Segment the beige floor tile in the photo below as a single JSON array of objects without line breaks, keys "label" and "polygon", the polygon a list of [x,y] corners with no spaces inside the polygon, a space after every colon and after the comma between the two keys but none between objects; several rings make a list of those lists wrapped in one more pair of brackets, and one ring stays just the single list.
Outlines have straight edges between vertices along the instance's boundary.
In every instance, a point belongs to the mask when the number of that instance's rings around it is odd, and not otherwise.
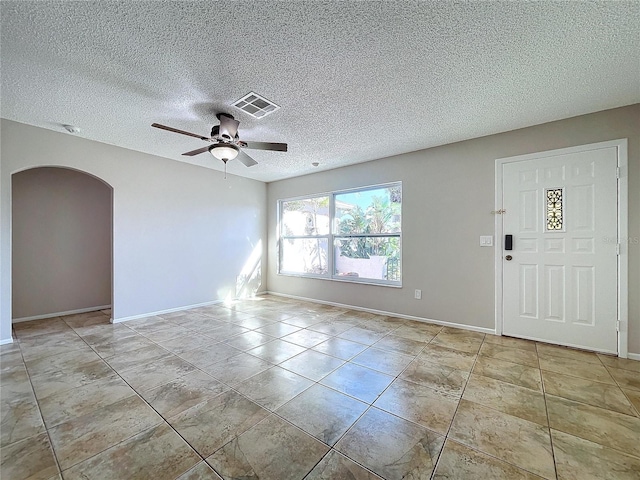
[{"label": "beige floor tile", "polygon": [[371,345],[375,343],[381,339],[386,335],[386,332],[381,332],[370,330],[360,325],[351,328],[337,335],[341,338],[349,340],[367,345]]},{"label": "beige floor tile", "polygon": [[240,326],[235,324],[225,323],[221,325],[217,325],[212,328],[202,328],[199,331],[197,327],[193,329],[197,331],[218,342],[222,342],[235,336],[249,331],[249,329]]},{"label": "beige floor tile", "polygon": [[595,353],[574,349],[567,347],[553,345],[542,343],[536,343],[537,350],[540,357],[560,357],[574,360],[579,362],[600,365],[601,363],[598,357]]},{"label": "beige floor tile", "polygon": [[155,345],[152,341],[142,335],[138,334],[134,332],[135,335],[113,340],[111,338],[107,339],[101,339],[96,343],[90,343],[91,347],[103,358],[112,357],[116,355],[123,355],[135,350],[150,346]]},{"label": "beige floor tile", "polygon": [[466,384],[469,372],[464,371],[424,361],[414,360],[400,376],[400,378],[416,383],[421,384],[440,392],[460,397]]},{"label": "beige floor tile", "polygon": [[229,391],[198,404],[167,420],[173,427],[201,456],[208,456],[245,431],[268,416],[269,412],[255,403],[233,391]]},{"label": "beige floor tile", "polygon": [[136,390],[141,392],[170,382],[195,370],[194,366],[182,359],[176,356],[167,356],[162,358],[143,363],[134,368],[125,371],[120,373],[124,380],[132,386]]},{"label": "beige floor tile", "polygon": [[206,401],[227,391],[229,387],[203,372],[199,371],[194,371],[171,382],[146,391],[140,392],[140,394],[153,408],[165,418],[172,417],[198,404]]},{"label": "beige floor tile", "polygon": [[338,443],[335,448],[340,452],[386,479],[390,480],[414,478],[418,479],[429,478],[434,468],[443,445],[445,437],[437,434],[423,427],[382,411],[374,407],[367,411]]},{"label": "beige floor tile", "polygon": [[489,343],[517,349],[530,351],[536,353],[536,343],[532,341],[528,340],[504,336],[497,335],[487,334],[484,339],[484,343]]},{"label": "beige floor tile", "polygon": [[343,360],[311,350],[307,350],[302,353],[283,362],[279,366],[300,375],[308,378],[314,381],[318,381],[345,363]]},{"label": "beige floor tile", "polygon": [[607,370],[604,366],[573,359],[563,357],[543,356],[539,357],[540,367],[543,370],[569,375],[609,384],[615,385],[615,382]]},{"label": "beige floor tile", "polygon": [[430,342],[442,329],[442,326],[420,322],[413,322],[408,325],[403,325],[393,331],[393,335],[408,339],[426,343]]},{"label": "beige floor tile", "polygon": [[375,402],[374,406],[405,419],[424,426],[436,432],[443,434],[447,433],[458,405],[457,397],[450,396],[425,386],[397,379],[387,389]]},{"label": "beige floor tile", "polygon": [[30,437],[7,446],[3,446],[0,452],[0,477],[9,480],[47,480],[58,475],[58,469],[46,432],[39,435]]},{"label": "beige floor tile", "polygon": [[47,428],[51,428],[56,425],[90,413],[131,396],[135,394],[134,390],[119,377],[115,376],[97,380],[88,384],[48,396],[40,400],[39,405]]},{"label": "beige floor tile", "polygon": [[219,342],[208,346],[184,352],[179,354],[180,357],[198,368],[202,368],[211,365],[215,363],[222,362],[234,356],[238,355],[243,352],[225,343]]},{"label": "beige floor tile", "polygon": [[3,448],[8,445],[39,434],[45,431],[45,427],[36,401],[32,392],[28,395],[22,395],[18,397],[3,399],[1,411],[0,411],[2,419],[0,425],[0,446]]},{"label": "beige floor tile", "polygon": [[83,462],[78,464],[64,472],[64,480],[98,480],[122,478],[133,479],[151,479],[174,478],[186,472],[202,459],[169,426],[164,423],[142,432]]},{"label": "beige floor tile", "polygon": [[640,391],[640,372],[636,372],[631,370],[626,370],[610,367],[606,368],[613,377],[620,387],[631,390],[635,390]]},{"label": "beige floor tile", "polygon": [[390,334],[384,337],[373,345],[376,348],[403,354],[415,356],[419,354],[424,348],[427,342],[423,342],[406,338],[400,336],[394,335],[394,331]]},{"label": "beige floor tile", "polygon": [[13,323],[12,325],[15,335],[18,340],[22,340],[28,337],[49,334],[58,333],[70,330],[70,326],[59,317],[50,318],[23,322]]},{"label": "beige floor tile", "polygon": [[430,342],[430,345],[440,345],[440,346],[473,354],[477,354],[483,342],[484,334],[477,334],[476,332],[456,331],[445,326],[440,333]]},{"label": "beige floor tile", "polygon": [[539,368],[537,352],[523,349],[514,348],[498,344],[485,342],[480,349],[480,355],[497,359],[525,365],[535,368]]},{"label": "beige floor tile", "polygon": [[446,442],[432,480],[476,479],[497,480],[534,480],[543,478],[490,456],[449,439]]},{"label": "beige floor tile", "polygon": [[169,328],[175,324],[159,316],[149,316],[143,318],[132,320],[126,322],[126,326],[136,331],[141,332],[149,332],[161,330],[167,328]]},{"label": "beige floor tile", "polygon": [[276,338],[275,340],[247,351],[248,353],[271,363],[277,364],[289,359],[305,351],[305,348]]},{"label": "beige floor tile", "polygon": [[523,365],[496,359],[489,357],[479,356],[473,368],[473,373],[505,382],[542,392],[542,388],[541,373],[539,369]]},{"label": "beige floor tile", "polygon": [[332,450],[323,458],[305,478],[305,480],[337,480],[341,479],[356,480],[383,480],[379,476],[367,470],[343,455],[334,450]]},{"label": "beige floor tile", "polygon": [[202,348],[205,348],[219,342],[217,340],[201,334],[195,334],[193,335],[183,336],[160,342],[159,345],[163,348],[174,354],[181,355],[187,352]]},{"label": "beige floor tile", "polygon": [[321,385],[316,384],[278,409],[276,413],[287,420],[324,443],[333,446],[366,410],[369,406],[364,403]]},{"label": "beige floor tile", "polygon": [[206,462],[202,461],[194,467],[183,474],[176,478],[176,480],[223,480]]},{"label": "beige floor tile", "polygon": [[472,373],[469,379],[462,398],[507,414],[546,426],[548,425],[544,395],[540,392]]},{"label": "beige floor tile", "polygon": [[324,321],[324,317],[316,315],[311,316],[297,315],[292,316],[294,317],[290,317],[282,321],[285,323],[303,328],[307,328]]},{"label": "beige floor tile", "polygon": [[104,361],[108,363],[111,368],[118,372],[122,372],[138,366],[149,361],[171,356],[173,354],[167,350],[157,345],[150,345],[137,350],[134,350],[123,354],[105,358]]},{"label": "beige floor tile", "polygon": [[161,342],[170,340],[176,338],[182,337],[186,335],[192,335],[193,332],[182,326],[171,324],[170,326],[161,330],[139,332],[143,335],[149,339],[155,342]]},{"label": "beige floor tile", "polygon": [[328,320],[324,320],[307,327],[307,329],[328,335],[337,335],[341,334],[350,329],[358,325],[358,322],[353,322],[339,321],[336,319],[330,319]]},{"label": "beige floor tile", "polygon": [[455,350],[438,345],[432,344],[428,344],[417,358],[420,360],[424,360],[428,362],[433,363],[468,372],[472,369],[473,365],[476,360],[476,354],[464,352],[465,351]]},{"label": "beige floor tile", "polygon": [[93,346],[105,343],[111,343],[131,337],[141,338],[142,336],[132,329],[127,327],[125,323],[116,323],[118,324],[96,325],[90,327],[86,327],[80,330],[76,330],[76,333],[88,344]]},{"label": "beige floor tile", "polygon": [[470,447],[481,451],[520,468],[548,479],[555,479],[555,471],[548,428],[520,418],[505,414],[469,401],[462,398],[448,437]]},{"label": "beige floor tile", "polygon": [[40,400],[48,396],[88,384],[99,379],[103,379],[114,378],[117,374],[102,360],[97,361],[84,364],[80,364],[69,370],[63,372],[59,371],[47,374],[32,376],[31,381],[37,398]]},{"label": "beige floor tile", "polygon": [[242,333],[224,341],[224,343],[240,350],[243,351],[249,350],[274,340],[271,336],[254,331],[250,331],[245,333]]},{"label": "beige floor tile", "polygon": [[200,368],[205,372],[220,381],[228,385],[232,386],[236,385],[253,376],[273,366],[273,364],[252,355],[242,353],[219,363]]},{"label": "beige floor tile", "polygon": [[71,371],[79,365],[98,361],[102,359],[94,351],[87,347],[86,349],[78,349],[42,358],[39,358],[25,362],[28,371],[31,376],[51,374],[57,372]]},{"label": "beige floor tile", "polygon": [[368,347],[362,344],[344,339],[334,337],[313,347],[313,350],[345,360],[349,360],[363,351]]},{"label": "beige floor tile", "polygon": [[15,366],[11,369],[0,374],[0,398],[3,403],[32,397],[33,391],[28,373],[23,364]]},{"label": "beige floor tile", "polygon": [[29,361],[77,350],[87,350],[87,344],[69,327],[68,331],[29,337],[25,338],[20,341],[20,346],[24,360]]},{"label": "beige floor tile", "polygon": [[640,373],[640,361],[620,358],[609,355],[598,354],[598,357],[603,364],[608,367],[619,368],[619,369],[628,370]]},{"label": "beige floor tile", "polygon": [[275,366],[256,375],[235,386],[236,390],[265,408],[273,411],[309,387],[314,383],[311,380],[279,367]]},{"label": "beige floor tile", "polygon": [[610,448],[555,430],[551,430],[553,441],[553,446],[559,480],[599,480],[609,478],[620,480],[637,480],[640,473],[640,458],[631,456]]},{"label": "beige floor tile", "polygon": [[0,345],[0,372],[9,371],[16,367],[25,365],[24,363],[18,342],[10,344]]},{"label": "beige floor tile", "polygon": [[359,365],[384,373],[388,375],[397,376],[412,362],[415,357],[413,356],[380,349],[374,347],[370,347],[350,360],[350,362]]},{"label": "beige floor tile", "polygon": [[301,328],[288,324],[280,322],[276,322],[259,328],[254,331],[275,337],[279,338],[293,333],[301,330]]},{"label": "beige floor tile", "polygon": [[93,456],[142,431],[160,423],[162,419],[158,414],[136,395],[134,395],[82,416],[78,417],[49,429],[49,433],[55,454],[62,471]]},{"label": "beige floor tile", "polygon": [[623,391],[626,396],[633,406],[635,407],[637,416],[640,416],[640,391],[623,389]]},{"label": "beige floor tile", "polygon": [[303,329],[291,334],[282,337],[282,340],[304,347],[309,348],[313,347],[331,338],[329,335],[324,334],[320,332],[316,332],[312,330]]},{"label": "beige floor tile", "polygon": [[394,377],[358,365],[347,363],[321,380],[320,383],[324,385],[368,403],[373,403],[377,398],[386,388],[393,381]]},{"label": "beige floor tile", "polygon": [[544,371],[542,373],[544,382],[545,392],[553,395],[630,415],[636,415],[633,408],[619,387],[612,385],[555,373]]},{"label": "beige floor tile", "polygon": [[640,418],[619,413],[557,397],[547,394],[547,404],[550,426],[552,428],[635,456],[640,457],[640,445],[638,434],[640,430]]},{"label": "beige floor tile", "polygon": [[[235,439],[206,459],[209,464],[225,478],[286,479],[303,478],[328,451],[329,447],[276,416],[272,415]],[[290,454],[296,452],[294,456]]]}]

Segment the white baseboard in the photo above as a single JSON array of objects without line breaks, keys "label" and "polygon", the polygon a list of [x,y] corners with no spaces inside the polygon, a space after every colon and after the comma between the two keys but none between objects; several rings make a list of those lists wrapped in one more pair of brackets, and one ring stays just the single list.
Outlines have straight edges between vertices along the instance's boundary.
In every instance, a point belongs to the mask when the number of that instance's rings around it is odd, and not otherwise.
[{"label": "white baseboard", "polygon": [[10,337],[6,339],[1,339],[0,341],[0,345],[10,344],[13,343],[13,339],[14,338]]},{"label": "white baseboard", "polygon": [[627,356],[627,358],[633,360],[640,361],[640,354],[636,353],[628,353]]},{"label": "white baseboard", "polygon": [[309,298],[269,291],[268,294],[278,296],[304,301],[333,306],[372,313],[380,315],[390,316],[423,322],[430,323],[457,328],[478,332],[489,334],[495,334],[495,329],[468,325],[432,319],[396,313],[350,305]]},{"label": "white baseboard", "polygon": [[205,306],[209,306],[224,303],[224,300],[217,300],[215,301],[206,302],[173,308],[164,310],[151,312],[125,317],[117,318],[112,320],[112,323],[119,323],[142,318],[153,316],[196,308]]},{"label": "white baseboard", "polygon": [[111,308],[111,305],[104,305],[102,306],[98,306],[79,309],[61,312],[51,313],[33,316],[16,318],[12,319],[12,323],[16,323],[57,317],[75,314],[84,313],[103,310],[106,309]]}]

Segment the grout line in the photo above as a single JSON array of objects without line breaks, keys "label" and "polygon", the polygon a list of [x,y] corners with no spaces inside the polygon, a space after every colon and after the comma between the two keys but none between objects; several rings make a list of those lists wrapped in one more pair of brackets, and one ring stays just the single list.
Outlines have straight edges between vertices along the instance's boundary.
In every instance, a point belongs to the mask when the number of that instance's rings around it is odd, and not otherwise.
[{"label": "grout line", "polygon": [[538,344],[536,341],[535,345],[536,349],[536,353],[538,361],[538,369],[540,374],[543,397],[545,405],[545,410],[547,421],[547,429],[549,437],[551,449],[551,452],[556,480],[558,477],[558,472],[556,459],[555,454],[555,450],[553,442],[553,437],[551,434],[551,423],[549,414],[549,410],[547,402],[547,395],[544,376],[542,374],[542,370],[540,362],[540,355],[538,351]]}]

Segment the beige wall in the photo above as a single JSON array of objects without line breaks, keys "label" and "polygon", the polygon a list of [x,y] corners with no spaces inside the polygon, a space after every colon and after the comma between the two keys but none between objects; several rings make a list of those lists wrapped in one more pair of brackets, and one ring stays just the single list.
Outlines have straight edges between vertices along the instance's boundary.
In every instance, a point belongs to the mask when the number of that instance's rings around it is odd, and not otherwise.
[{"label": "beige wall", "polygon": [[[35,167],[58,166],[85,172],[102,180],[113,188],[113,315],[116,320],[202,303],[218,301],[235,295],[239,276],[255,269],[247,263],[250,258],[262,259],[266,253],[266,184],[229,174],[225,180],[221,172],[27,125],[7,120],[1,120],[0,231],[0,341],[11,341],[11,305],[11,178],[13,174]],[[251,286],[264,291],[264,281],[259,278]]]},{"label": "beige wall", "polygon": [[22,318],[110,305],[111,301],[111,188],[96,178],[73,170],[58,168],[36,168],[17,173],[12,178],[12,264],[13,318]]},{"label": "beige wall", "polygon": [[[640,103],[632,106],[615,109],[365,163],[268,184],[269,237],[268,291],[281,293],[490,329],[494,329],[494,249],[479,246],[479,235],[494,235],[494,218],[495,160],[499,158],[623,138],[628,138],[629,182],[629,351],[640,354],[640,248]],[[403,289],[277,275],[276,206],[278,199],[387,182],[403,181]],[[422,300],[413,299],[414,289],[422,289]]]}]

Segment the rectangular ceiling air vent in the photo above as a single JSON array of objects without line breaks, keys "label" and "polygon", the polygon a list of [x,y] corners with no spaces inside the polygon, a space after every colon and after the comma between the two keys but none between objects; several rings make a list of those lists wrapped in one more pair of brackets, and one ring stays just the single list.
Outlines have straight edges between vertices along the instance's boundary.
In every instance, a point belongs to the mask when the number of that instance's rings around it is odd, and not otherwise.
[{"label": "rectangular ceiling air vent", "polygon": [[261,96],[253,92],[250,92],[242,98],[234,103],[233,105],[256,118],[262,118],[279,109],[280,107]]}]

